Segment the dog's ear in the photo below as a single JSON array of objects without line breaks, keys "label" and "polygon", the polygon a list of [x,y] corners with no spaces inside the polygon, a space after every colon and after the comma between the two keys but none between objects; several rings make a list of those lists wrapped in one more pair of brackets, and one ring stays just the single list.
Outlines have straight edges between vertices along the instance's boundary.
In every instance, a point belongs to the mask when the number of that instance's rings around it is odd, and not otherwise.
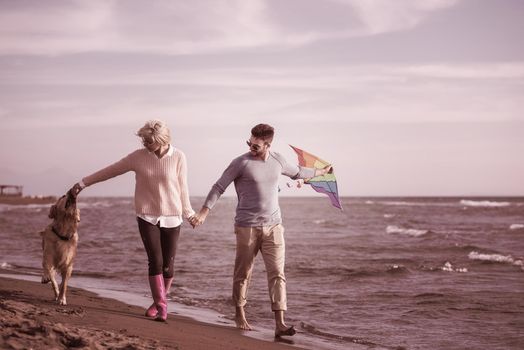
[{"label": "dog's ear", "polygon": [[55,203],[54,205],[52,205],[49,212],[48,217],[52,219],[56,218],[56,214],[57,210],[56,205]]}]

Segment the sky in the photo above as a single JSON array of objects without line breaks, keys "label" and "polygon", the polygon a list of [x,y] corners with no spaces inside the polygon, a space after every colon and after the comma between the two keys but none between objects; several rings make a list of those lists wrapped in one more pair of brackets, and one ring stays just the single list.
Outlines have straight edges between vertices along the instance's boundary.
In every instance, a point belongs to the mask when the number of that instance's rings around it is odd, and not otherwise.
[{"label": "sky", "polygon": [[[517,0],[241,0],[150,1],[122,0],[92,1],[0,0],[0,184],[24,185],[24,194],[62,194],[81,178],[116,161],[142,145],[134,133],[149,119],[164,119],[173,132],[173,144],[188,156],[190,195],[204,196],[233,158],[247,151],[246,141],[254,124],[269,123],[277,129],[272,148],[291,162],[298,162],[289,143],[333,163],[342,196],[524,196],[524,44],[524,2]],[[132,196],[135,183],[132,173],[85,189],[85,195]],[[287,187],[294,182],[282,177],[281,196],[319,195],[309,188]],[[235,195],[231,187],[226,195]]]}]

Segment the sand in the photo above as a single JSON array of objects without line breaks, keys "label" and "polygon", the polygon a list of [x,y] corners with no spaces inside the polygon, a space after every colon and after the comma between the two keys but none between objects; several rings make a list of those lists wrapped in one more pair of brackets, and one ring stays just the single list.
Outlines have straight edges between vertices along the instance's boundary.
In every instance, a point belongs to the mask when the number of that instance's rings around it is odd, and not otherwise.
[{"label": "sand", "polygon": [[100,297],[93,293],[82,289],[70,287],[67,296],[68,306],[60,306],[54,302],[54,297],[50,286],[36,282],[0,277],[0,349],[68,349],[72,348],[89,349],[176,349],[207,350],[216,349],[233,350],[237,349],[286,350],[299,348],[282,343],[282,341],[265,341],[246,336],[240,331],[232,327],[206,324],[184,317],[169,315],[167,323],[156,322],[145,317],[143,308],[126,304],[116,300]]}]

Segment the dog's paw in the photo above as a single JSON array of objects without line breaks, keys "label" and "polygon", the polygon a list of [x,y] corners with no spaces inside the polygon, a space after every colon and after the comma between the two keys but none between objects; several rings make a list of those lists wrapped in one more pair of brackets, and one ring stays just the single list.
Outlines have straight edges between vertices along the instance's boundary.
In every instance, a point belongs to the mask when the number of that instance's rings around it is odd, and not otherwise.
[{"label": "dog's paw", "polygon": [[46,284],[50,282],[51,281],[49,277],[43,276],[42,277],[41,282],[42,284]]},{"label": "dog's paw", "polygon": [[62,306],[66,306],[67,305],[65,296],[64,298],[62,298],[58,300],[58,304]]}]

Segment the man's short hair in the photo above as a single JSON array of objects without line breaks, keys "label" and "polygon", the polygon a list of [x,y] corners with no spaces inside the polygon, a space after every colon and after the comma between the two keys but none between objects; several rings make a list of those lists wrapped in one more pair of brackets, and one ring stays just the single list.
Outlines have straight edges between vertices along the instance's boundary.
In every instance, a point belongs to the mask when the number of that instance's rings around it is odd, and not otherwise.
[{"label": "man's short hair", "polygon": [[259,124],[252,128],[251,133],[253,137],[261,139],[268,143],[272,142],[274,135],[274,128],[271,126],[267,124]]}]

